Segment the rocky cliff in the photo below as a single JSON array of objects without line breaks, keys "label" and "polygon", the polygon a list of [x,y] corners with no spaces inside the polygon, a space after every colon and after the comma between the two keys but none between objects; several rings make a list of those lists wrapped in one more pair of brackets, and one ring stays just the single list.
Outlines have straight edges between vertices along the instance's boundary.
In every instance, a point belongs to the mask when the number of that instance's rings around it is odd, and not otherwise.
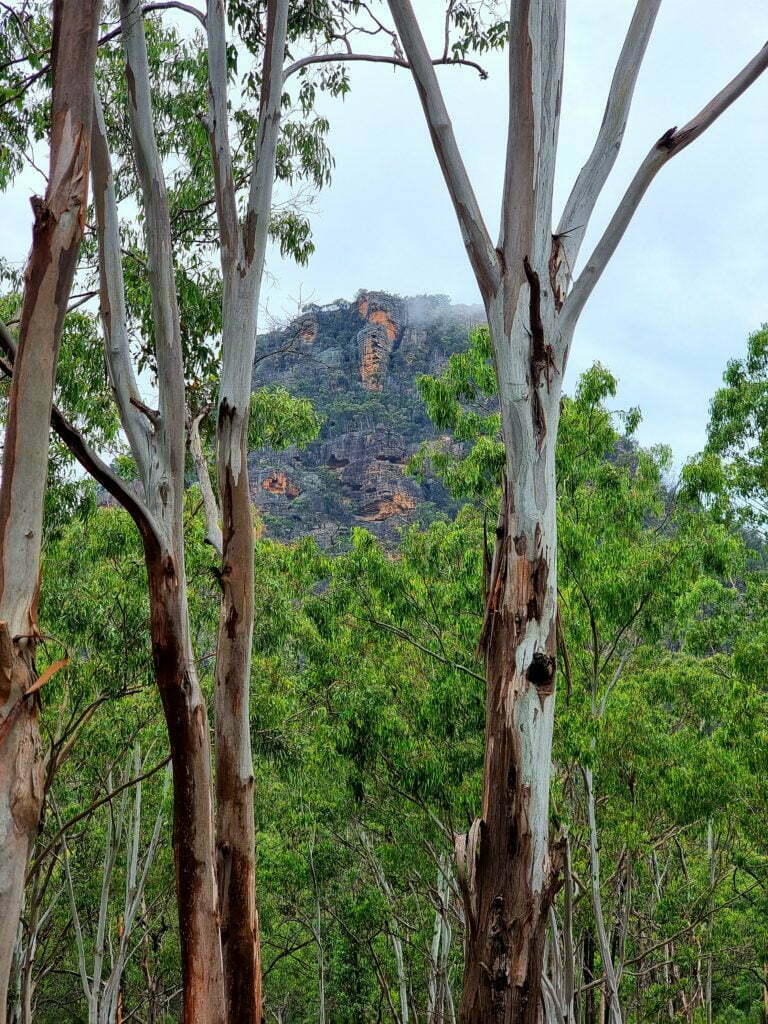
[{"label": "rocky cliff", "polygon": [[311,533],[326,547],[341,544],[351,525],[365,526],[384,540],[395,541],[400,527],[454,507],[438,481],[417,482],[406,471],[406,462],[424,440],[435,436],[414,383],[419,374],[439,372],[450,354],[465,346],[469,328],[483,319],[479,307],[453,306],[445,296],[398,297],[381,292],[361,291],[353,301],[339,300],[324,306],[310,304],[285,328],[259,338],[253,378],[254,387],[280,384],[293,394],[311,399],[324,421],[319,439],[303,451],[292,449],[278,453],[265,448],[251,453],[249,463],[253,500],[261,512],[267,532],[284,540]]}]

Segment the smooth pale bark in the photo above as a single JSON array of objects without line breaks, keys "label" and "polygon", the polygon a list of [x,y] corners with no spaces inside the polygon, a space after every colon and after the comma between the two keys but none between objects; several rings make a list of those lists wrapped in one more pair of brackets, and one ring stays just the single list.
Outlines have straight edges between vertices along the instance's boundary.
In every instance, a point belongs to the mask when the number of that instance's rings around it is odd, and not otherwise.
[{"label": "smooth pale bark", "polygon": [[400,927],[393,909],[396,903],[393,891],[384,871],[376,856],[370,837],[364,828],[360,828],[359,833],[365,855],[373,872],[376,883],[391,912],[387,924],[394,955],[397,980],[400,1012],[397,1018],[400,1024],[409,1024],[410,1016],[410,1005],[402,939],[400,933]]},{"label": "smooth pale bark", "polygon": [[430,949],[430,967],[428,979],[427,1024],[447,1024],[454,1020],[453,1003],[448,970],[452,933],[449,917],[452,889],[452,870],[448,855],[442,854],[439,861],[436,889],[437,901],[432,941]]},{"label": "smooth pale bark", "polygon": [[582,771],[585,783],[588,816],[590,864],[590,877],[594,918],[606,982],[605,994],[608,1006],[607,1024],[622,1024],[622,1015],[619,998],[618,981],[613,955],[605,924],[602,903],[599,845],[592,771],[590,767],[583,767]]},{"label": "smooth pale bark", "polygon": [[[121,785],[123,792],[120,801],[111,807],[107,816],[102,881],[92,963],[88,965],[81,921],[75,898],[74,886],[66,837],[66,827],[59,821],[63,851],[61,861],[63,865],[77,952],[79,972],[88,1010],[88,1024],[116,1024],[122,981],[129,953],[129,945],[141,902],[148,873],[157,851],[163,819],[162,805],[155,819],[150,841],[144,855],[140,856],[142,781],[140,752],[136,747],[133,758],[133,770],[138,782],[131,782],[130,761],[124,771]],[[108,935],[108,913],[115,863],[124,841],[125,852],[125,894],[123,912],[118,931],[117,947],[114,951]],[[104,977],[108,941],[112,962],[110,972]],[[108,778],[108,791],[113,791],[111,772]],[[134,792],[129,802],[129,789],[132,784]]]},{"label": "smooth pale bark", "polygon": [[136,168],[142,193],[148,272],[151,288],[158,381],[159,410],[156,415],[140,404],[128,346],[117,212],[108,149],[97,101],[94,183],[100,252],[102,315],[107,363],[120,414],[139,470],[146,502],[123,501],[139,526],[144,544],[150,601],[150,629],[155,673],[168,729],[174,782],[174,843],[183,979],[183,1021],[222,1024],[226,1019],[215,860],[209,731],[206,705],[198,679],[189,630],[184,555],[183,503],[184,499],[185,425],[184,372],[174,274],[170,223],[163,171],[155,138],[142,10],[131,0],[122,0],[120,7],[122,37],[128,84],[128,111]]},{"label": "smooth pale bark", "polygon": [[43,780],[38,728],[38,697],[29,699],[24,696],[36,679],[34,656],[37,633],[37,604],[44,495],[47,471],[49,423],[61,331],[76,266],[86,210],[90,154],[91,98],[100,8],[99,0],[70,4],[57,0],[53,7],[52,67],[53,71],[49,180],[44,199],[33,199],[34,222],[32,250],[26,270],[18,352],[10,394],[0,489],[0,1019],[5,1020],[9,976],[22,899],[26,864],[37,831],[43,796]]},{"label": "smooth pale bark", "polygon": [[569,295],[573,266],[598,199],[621,145],[637,77],[659,6],[658,0],[638,0],[612,80],[604,119],[590,156],[571,192],[557,231],[553,231],[553,188],[563,75],[565,0],[515,0],[509,4],[509,114],[499,243],[492,248],[411,0],[388,0],[402,48],[409,62],[432,142],[486,309],[497,376],[506,460],[502,499],[481,644],[486,658],[486,744],[482,817],[455,844],[468,926],[461,1024],[539,1024],[542,1007],[542,964],[549,907],[558,883],[560,851],[549,839],[549,797],[555,680],[557,565],[555,451],[562,378],[578,317],[657,171],[703,132],[768,66],[768,45],[683,129],[669,129],[653,146]]},{"label": "smooth pale bark", "polygon": [[223,0],[209,0],[207,11],[209,70],[209,130],[213,159],[223,281],[222,328],[222,360],[217,413],[217,469],[222,521],[221,574],[222,593],[215,674],[216,700],[216,752],[217,860],[221,910],[221,935],[228,1009],[231,1021],[260,1021],[263,1014],[259,927],[256,907],[254,789],[250,728],[250,683],[254,614],[254,537],[247,459],[252,370],[255,354],[258,308],[271,211],[276,152],[280,126],[284,58],[287,32],[288,0],[268,0],[259,114],[259,133],[251,175],[247,208],[242,224],[238,219],[229,142],[227,113],[226,26]]}]

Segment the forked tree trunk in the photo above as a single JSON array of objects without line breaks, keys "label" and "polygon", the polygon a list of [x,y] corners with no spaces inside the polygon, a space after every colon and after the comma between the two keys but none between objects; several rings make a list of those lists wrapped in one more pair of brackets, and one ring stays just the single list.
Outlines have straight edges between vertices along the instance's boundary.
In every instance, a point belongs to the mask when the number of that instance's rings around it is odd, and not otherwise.
[{"label": "forked tree trunk", "polygon": [[49,179],[44,200],[34,198],[33,246],[26,272],[18,351],[13,375],[5,439],[0,500],[0,1020],[5,1020],[9,977],[28,857],[37,832],[43,797],[43,783],[38,730],[38,698],[25,696],[36,679],[34,657],[37,634],[37,605],[44,495],[47,471],[49,425],[60,337],[76,266],[85,217],[90,154],[91,97],[100,9],[100,0],[84,0],[77,4],[58,1],[53,5],[52,65],[53,69]]},{"label": "forked tree trunk", "polygon": [[107,364],[123,424],[142,478],[147,508],[135,499],[124,503],[136,520],[143,540],[148,577],[152,650],[156,679],[162,701],[170,743],[174,790],[173,838],[182,961],[184,1024],[223,1024],[227,1021],[220,934],[213,819],[213,785],[206,704],[197,675],[189,630],[184,553],[185,379],[172,251],[171,225],[163,169],[156,142],[142,7],[131,0],[119,0],[128,91],[127,108],[144,215],[144,230],[155,336],[159,413],[151,414],[139,400],[128,340],[117,209],[104,124],[97,105],[94,162],[94,188],[100,247],[101,295]]},{"label": "forked tree trunk", "polygon": [[250,684],[254,615],[254,538],[247,456],[252,367],[255,354],[258,308],[271,210],[277,144],[280,127],[284,61],[288,16],[288,0],[268,0],[262,65],[258,139],[251,172],[247,212],[243,221],[238,217],[229,140],[227,98],[226,21],[223,0],[207,0],[207,23],[209,83],[209,130],[214,167],[217,214],[220,234],[223,287],[222,320],[222,365],[219,389],[217,427],[217,464],[222,520],[221,603],[215,677],[216,711],[217,864],[221,907],[221,940],[229,1020],[260,1023],[263,1017],[259,924],[256,905],[254,787],[250,726]]},{"label": "forked tree trunk", "polygon": [[[540,1020],[542,957],[548,909],[554,891],[558,857],[549,855],[548,801],[554,700],[556,598],[555,447],[562,380],[574,328],[582,311],[654,177],[667,162],[701,135],[768,66],[768,44],[684,127],[669,129],[652,145],[581,273],[573,280],[574,267],[592,214],[621,146],[637,77],[661,0],[637,0],[610,87],[604,117],[591,152],[570,193],[557,228],[553,230],[553,192],[562,88],[566,0],[512,0],[507,4],[509,113],[499,240],[494,246],[473,189],[411,0],[387,0],[414,79],[434,148],[487,313],[497,374],[506,460],[504,487],[482,641],[487,667],[486,735],[483,816],[456,845],[467,908],[468,936],[461,1024],[532,1024]],[[448,3],[448,25],[455,5]]]}]

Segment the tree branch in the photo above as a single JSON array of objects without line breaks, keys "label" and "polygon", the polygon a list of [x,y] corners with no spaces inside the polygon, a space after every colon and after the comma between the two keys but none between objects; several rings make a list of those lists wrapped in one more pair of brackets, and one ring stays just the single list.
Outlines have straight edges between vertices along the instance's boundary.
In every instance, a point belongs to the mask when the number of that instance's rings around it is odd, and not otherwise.
[{"label": "tree branch", "polygon": [[[143,14],[169,9],[175,9],[194,16],[203,26],[207,25],[205,16],[202,12],[190,5],[172,0],[168,0],[168,2],[155,2],[143,4],[141,9]],[[102,45],[121,35],[123,30],[122,25],[118,26],[99,38],[99,45]]]},{"label": "tree branch", "polygon": [[457,217],[466,249],[483,297],[488,300],[496,291],[501,279],[498,257],[492,243],[457,143],[436,74],[410,0],[387,0],[410,65],[434,147]]},{"label": "tree branch", "polygon": [[[162,543],[160,531],[149,509],[129,487],[90,447],[79,430],[53,405],[51,415],[51,426],[72,454],[93,479],[107,490],[133,519],[142,537],[160,547]],[[0,347],[6,353],[7,361],[0,358],[0,371],[10,378],[13,374],[16,346],[4,324],[0,323]]]},{"label": "tree branch", "polygon": [[251,175],[247,211],[243,238],[246,262],[252,265],[260,283],[268,234],[282,102],[283,67],[287,34],[288,0],[272,0],[268,5],[267,39],[262,68],[262,80],[259,110],[259,135]]},{"label": "tree branch", "polygon": [[128,336],[118,210],[110,155],[102,106],[99,96],[94,91],[94,116],[92,132],[92,175],[99,255],[100,311],[104,337],[105,355],[110,381],[117,403],[122,425],[145,487],[149,490],[151,466],[153,461],[154,435],[150,424],[139,412],[140,393],[134,372]]},{"label": "tree branch", "polygon": [[521,255],[526,255],[542,279],[548,263],[551,240],[553,182],[563,73],[565,25],[565,0],[518,0],[509,5],[508,62],[509,105],[499,244],[504,260],[508,287],[514,291],[520,282],[523,269],[519,262]]},{"label": "tree branch", "polygon": [[135,162],[142,193],[155,340],[160,417],[157,450],[165,464],[162,468],[165,477],[157,488],[161,509],[167,508],[173,536],[173,548],[178,552],[183,545],[181,515],[183,503],[185,444],[185,382],[178,307],[172,252],[172,239],[165,179],[155,136],[147,50],[142,11],[136,0],[119,0],[128,90],[128,110]]},{"label": "tree branch", "polygon": [[422,644],[414,637],[406,631],[398,627],[384,621],[372,619],[372,623],[379,628],[390,632],[397,636],[429,656],[455,670],[464,673],[481,682],[485,683],[485,677],[467,666],[452,660],[446,657]]},{"label": "tree branch", "polygon": [[228,129],[226,21],[224,0],[208,0],[206,22],[208,45],[208,83],[209,117],[207,125],[210,139],[214,172],[215,198],[221,244],[221,258],[225,290],[229,289],[229,282],[238,253],[240,236]]},{"label": "tree branch", "polygon": [[190,418],[188,430],[190,452],[201,491],[206,524],[206,542],[212,546],[220,558],[223,552],[223,542],[220,524],[221,516],[213,489],[208,464],[203,451],[199,430],[200,421],[206,413],[202,413]]},{"label": "tree branch", "polygon": [[[342,52],[340,53],[316,54],[299,59],[285,69],[283,76],[284,81],[303,68],[310,65],[334,62],[357,62],[380,63],[388,64],[397,68],[412,70],[411,65],[408,61],[393,55],[371,54],[352,52]],[[432,66],[464,66],[474,69],[484,81],[488,78],[488,72],[477,62],[462,58],[443,57],[431,59]]]},{"label": "tree branch", "polygon": [[288,0],[268,0],[266,38],[261,71],[261,90],[258,121],[258,138],[251,172],[246,216],[240,232],[237,263],[229,268],[223,265],[225,292],[223,311],[222,360],[218,401],[218,454],[220,487],[225,521],[228,516],[225,477],[230,474],[232,483],[237,484],[243,466],[251,391],[251,377],[255,353],[258,307],[270,222],[277,147],[281,120],[283,67],[287,34]]},{"label": "tree branch", "polygon": [[565,296],[580,248],[596,203],[617,158],[624,135],[637,79],[662,0],[638,0],[613,74],[603,118],[593,149],[579,174],[566,203],[554,238],[559,246],[557,279],[561,294]]},{"label": "tree branch", "polygon": [[648,188],[658,172],[667,162],[693,142],[752,85],[768,66],[768,43],[766,43],[750,62],[696,115],[681,128],[672,128],[665,132],[651,149],[636,173],[611,220],[566,300],[561,313],[561,332],[564,338],[569,338],[588,299],[616,249]]},{"label": "tree branch", "polygon": [[47,845],[31,864],[27,876],[27,884],[35,876],[43,861],[56,847],[59,841],[71,827],[91,814],[100,807],[109,802],[126,790],[140,783],[153,775],[166,766],[170,761],[170,755],[153,767],[134,778],[121,784],[64,823]]}]

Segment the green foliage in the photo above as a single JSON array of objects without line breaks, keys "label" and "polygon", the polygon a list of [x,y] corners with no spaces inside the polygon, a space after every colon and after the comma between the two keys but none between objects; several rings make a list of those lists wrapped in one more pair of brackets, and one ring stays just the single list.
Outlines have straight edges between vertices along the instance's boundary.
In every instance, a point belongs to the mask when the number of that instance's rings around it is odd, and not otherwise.
[{"label": "green foliage", "polygon": [[[690,484],[676,492],[669,487],[670,457],[666,448],[644,450],[632,437],[639,415],[611,413],[617,381],[596,365],[564,401],[558,451],[561,618],[553,812],[557,827],[569,834],[575,878],[589,878],[581,766],[593,767],[602,862],[604,912],[610,921],[624,914],[623,878],[631,879],[625,954],[632,961],[621,990],[634,1024],[657,1019],[692,993],[700,960],[711,950],[716,962],[714,1021],[749,1021],[759,1002],[760,944],[766,935],[763,892],[768,856],[760,824],[765,806],[767,587],[750,566],[741,540]],[[317,1020],[318,940],[322,943],[327,1012],[330,1019],[357,1024],[398,996],[392,930],[400,934],[413,1005],[424,1005],[439,858],[449,856],[452,831],[462,832],[477,813],[483,757],[484,684],[475,646],[482,616],[483,510],[467,503],[453,520],[408,530],[394,553],[363,530],[354,531],[350,550],[332,557],[308,540],[287,546],[270,539],[257,540],[251,717],[256,799],[259,887],[268,1005],[303,1024]],[[101,508],[84,520],[77,516],[48,544],[42,622],[47,634],[70,638],[74,664],[50,683],[45,709],[47,730],[102,699],[73,758],[55,781],[54,796],[63,817],[103,790],[96,770],[140,736],[143,749],[160,759],[165,744],[146,640],[146,603],[140,547],[125,514]],[[217,591],[203,520],[191,499],[186,522],[192,627],[201,652],[215,647]],[[150,877],[145,917],[152,968],[169,997],[179,962],[170,901],[172,864],[166,847]],[[286,417],[286,395],[272,389],[256,392],[254,417],[261,441],[293,443],[317,429],[310,407],[303,401]],[[106,818],[90,816],[72,853],[78,908],[93,921]],[[39,955],[59,958],[65,970],[43,982],[48,998],[81,1006],[74,953],[66,938],[69,909],[59,901]],[[461,973],[461,927],[453,901],[449,978],[457,1000]],[[573,919],[579,945],[595,925],[589,896],[581,893]],[[127,1006],[141,998],[143,976],[132,966],[125,981]],[[716,839],[716,885],[712,892],[706,838],[708,820]],[[673,934],[676,977],[666,982],[664,940]],[[148,788],[147,822],[161,800],[159,776]],[[210,693],[212,662],[200,660],[204,687]],[[117,885],[109,916],[115,928],[121,908]],[[290,433],[270,433],[278,423],[293,422]],[[709,925],[708,900],[720,907]]]},{"label": "green foliage", "polygon": [[723,377],[723,386],[716,392],[710,407],[707,452],[724,460],[723,471],[738,502],[738,511],[742,521],[764,528],[768,520],[768,460],[766,456],[768,449],[768,324],[749,336],[746,358],[730,360]]},{"label": "green foliage", "polygon": [[[465,348],[461,329],[435,320],[425,326],[430,349],[450,356],[443,374],[421,374],[417,394],[374,394],[357,385],[339,395],[343,373],[302,374],[294,394],[279,386],[257,389],[251,403],[249,443],[253,448],[305,447],[327,424],[346,429],[431,421],[445,436],[424,446],[411,463],[415,473],[434,472],[464,504],[453,519],[411,527],[393,552],[362,529],[352,532],[349,549],[334,557],[307,540],[291,545],[257,538],[251,707],[261,917],[268,1009],[277,1020],[315,1024],[321,977],[328,1019],[343,1024],[398,1018],[396,938],[401,940],[413,1020],[425,1017],[433,929],[446,917],[454,930],[445,972],[457,1002],[461,975],[463,912],[455,887],[441,909],[435,884],[450,863],[452,841],[479,812],[486,693],[478,654],[488,513],[493,512],[504,462],[489,333],[476,329]],[[764,530],[768,517],[768,327],[750,336],[746,358],[731,361],[712,404],[708,447],[672,485],[672,455],[668,447],[643,448],[636,439],[640,411],[615,412],[616,380],[603,366],[594,365],[563,400],[557,453],[559,601],[557,717],[554,740],[553,831],[569,836],[575,892],[573,935],[583,961],[595,933],[584,768],[593,772],[602,873],[596,888],[617,956],[626,960],[620,989],[628,1023],[702,1019],[702,973],[713,963],[713,1022],[757,1024],[768,940],[768,853],[763,824],[768,813],[768,581],[760,542],[737,532],[738,523]],[[71,906],[62,898],[68,857],[85,952],[95,953],[105,840],[122,806],[110,793],[139,748],[146,768],[166,760],[167,743],[149,646],[145,568],[139,539],[125,512],[96,505],[96,490],[75,471],[69,454],[52,442],[37,670],[67,654],[71,662],[46,684],[41,709],[48,805],[32,861],[23,942],[37,901],[46,918],[34,951],[35,1019],[44,1024],[84,1020]],[[151,14],[147,34],[159,146],[167,174],[190,409],[202,413],[216,394],[221,291],[208,140],[200,117],[207,105],[202,39]],[[128,1015],[149,1020],[149,988],[159,994],[154,1020],[178,1018],[179,949],[175,927],[169,802],[158,771],[145,784],[138,846],[146,848],[154,815],[164,815],[162,851],[152,865],[123,990]],[[31,3],[0,11],[0,188],[11,182],[47,130],[49,18],[47,5]],[[138,190],[131,154],[120,43],[102,46],[97,63],[125,224],[124,266],[131,332],[141,368],[153,373],[153,322],[141,218],[132,215]],[[74,309],[65,319],[56,401],[92,444],[130,480],[136,468],[123,452],[94,315]],[[322,188],[330,179],[329,122],[313,108],[320,90],[342,97],[351,85],[345,65],[307,66],[286,82],[277,176],[288,187]],[[265,3],[228,3],[235,180],[242,209],[254,146]],[[203,688],[212,693],[220,592],[196,494],[191,491],[184,519],[190,616]],[[335,46],[366,6],[356,1],[302,0],[291,5],[288,56]],[[458,0],[450,6],[451,53],[456,59],[502,46],[507,26],[484,0]],[[300,203],[275,209],[270,230],[284,253],[304,263],[314,246]],[[120,848],[106,910],[107,949],[119,940],[129,853]],[[2,322],[13,324],[19,309],[19,275],[0,265],[7,292],[0,300]],[[96,252],[91,238],[84,247],[84,271],[93,275]],[[397,349],[391,365],[403,370],[410,356]],[[563,893],[553,918],[563,928]],[[601,977],[599,951],[589,969]]]},{"label": "green foliage", "polygon": [[321,420],[311,403],[306,399],[293,397],[284,388],[276,387],[271,388],[265,387],[254,390],[251,400],[249,427],[249,446],[253,448],[268,447],[277,450],[294,445],[302,448],[316,438],[321,426]]},{"label": "green foliage", "polygon": [[463,445],[460,454],[443,440],[425,443],[411,461],[410,469],[421,478],[431,469],[457,498],[492,496],[499,486],[504,465],[504,451],[500,436],[500,417],[493,399],[497,391],[496,377],[492,362],[490,335],[485,326],[471,332],[468,349],[450,355],[446,368],[440,376],[424,375],[418,378],[417,385],[430,418],[438,429],[451,431],[453,441]]},{"label": "green foliage", "polygon": [[6,4],[0,12],[0,189],[4,189],[22,169],[25,158],[30,158],[33,145],[44,137],[47,126],[47,99],[50,88],[50,75],[48,71],[51,25],[48,5],[40,3],[26,3],[19,11]]}]

